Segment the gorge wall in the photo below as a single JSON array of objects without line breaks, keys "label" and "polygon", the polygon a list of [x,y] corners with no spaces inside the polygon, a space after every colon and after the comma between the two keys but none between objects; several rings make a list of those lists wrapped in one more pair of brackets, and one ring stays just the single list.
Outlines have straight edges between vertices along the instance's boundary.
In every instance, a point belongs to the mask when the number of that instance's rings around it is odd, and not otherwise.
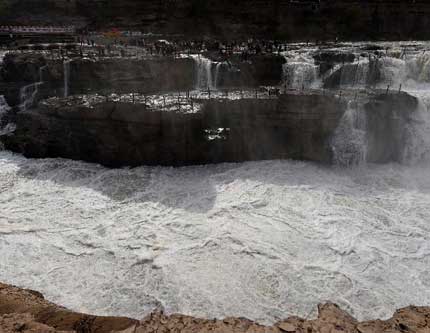
[{"label": "gorge wall", "polygon": [[[17,112],[15,121],[16,127],[14,132],[1,135],[0,139],[6,148],[32,158],[61,157],[98,163],[111,167],[149,165],[183,166],[187,165],[272,159],[295,159],[331,163],[335,162],[333,154],[348,154],[350,149],[344,146],[349,144],[348,140],[340,147],[331,141],[338,136],[337,129],[347,110],[347,100],[331,94],[289,92],[273,98],[209,99],[194,99],[194,107],[199,109],[195,112],[185,112],[179,109],[169,111],[151,104],[114,101],[107,101],[102,97],[76,96],[68,98],[51,98],[40,102],[37,108]],[[383,163],[402,160],[407,142],[407,124],[412,122],[418,103],[416,98],[405,93],[368,95],[359,103],[363,105],[357,116],[361,113],[369,124],[367,133],[368,147],[368,161]]]},{"label": "gorge wall", "polygon": [[[210,67],[199,68],[200,61],[206,58],[178,58],[164,57],[141,60],[131,58],[90,60],[86,59],[75,59],[67,61],[45,59],[43,56],[11,53],[5,57],[0,73],[0,93],[11,108],[4,118],[14,125],[15,131],[1,134],[0,138],[6,148],[29,157],[61,157],[98,163],[113,167],[128,165],[186,165],[271,159],[297,159],[330,163],[351,164],[366,151],[367,162],[402,162],[409,136],[409,125],[413,123],[419,108],[417,98],[399,91],[366,91],[358,93],[353,90],[342,91],[273,89],[274,95],[266,88],[256,89],[255,85],[281,81],[280,75],[283,64],[277,55],[258,57],[242,64],[231,63],[231,67],[239,66],[239,71],[227,68],[225,74],[220,68],[217,82],[223,86],[235,83],[240,85],[240,89],[201,91],[193,91],[200,71],[215,70],[218,66],[206,59]],[[363,119],[369,126],[356,126],[355,122],[347,119]],[[356,131],[364,140],[357,140],[350,135]],[[329,64],[327,55],[319,60]]]},{"label": "gorge wall", "polygon": [[352,40],[385,39],[390,40],[429,39],[430,33],[426,28],[430,22],[430,3],[422,0],[411,1],[407,0],[402,1],[372,0],[365,1],[349,0],[328,1],[252,0],[227,1],[223,0],[152,0],[148,1],[124,0],[3,0],[0,9],[3,24],[72,24],[97,28],[121,27],[131,29],[142,29],[147,32],[182,34],[190,37],[208,35],[212,35],[227,39],[253,36],[293,40],[324,40],[337,38]]},{"label": "gorge wall", "polygon": [[78,97],[63,100],[55,98],[40,102],[38,109],[19,112],[16,119],[17,129],[13,135],[6,135],[1,138],[7,149],[20,152],[29,157],[62,157],[99,163],[109,166],[168,165],[180,166],[185,165],[281,158],[295,158],[326,162],[330,162],[330,149],[328,139],[334,131],[346,107],[345,102],[332,96],[317,94],[287,94],[273,99],[207,100],[203,101],[199,112],[192,113],[158,110],[152,110],[145,104],[100,101],[89,105],[85,100]]}]

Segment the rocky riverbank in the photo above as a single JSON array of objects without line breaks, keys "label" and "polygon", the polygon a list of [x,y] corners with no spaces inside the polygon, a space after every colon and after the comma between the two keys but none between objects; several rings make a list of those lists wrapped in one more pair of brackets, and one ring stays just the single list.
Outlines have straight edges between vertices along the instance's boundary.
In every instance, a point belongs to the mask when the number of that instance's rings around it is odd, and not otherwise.
[{"label": "rocky riverbank", "polygon": [[292,317],[277,323],[272,326],[264,326],[243,318],[232,318],[208,320],[181,315],[167,315],[160,311],[155,312],[140,321],[122,317],[102,317],[73,312],[65,308],[56,305],[44,299],[43,295],[38,292],[24,289],[0,283],[0,332],[49,333],[64,332],[75,333],[117,333],[182,332],[230,332],[277,333],[286,332],[309,333],[313,332],[348,333],[388,333],[403,332],[428,333],[430,329],[430,307],[409,307],[396,311],[392,318],[385,321],[378,320],[363,322],[359,322],[334,304],[321,304],[318,308],[318,319],[308,320],[296,317]]}]

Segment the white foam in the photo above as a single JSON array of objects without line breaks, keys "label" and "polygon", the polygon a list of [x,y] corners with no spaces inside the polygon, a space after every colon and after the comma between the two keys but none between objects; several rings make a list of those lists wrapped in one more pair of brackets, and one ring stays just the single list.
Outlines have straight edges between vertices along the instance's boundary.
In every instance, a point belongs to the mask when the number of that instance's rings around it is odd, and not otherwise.
[{"label": "white foam", "polygon": [[198,55],[191,55],[191,58],[194,59],[196,66],[196,74],[195,81],[196,79],[195,88],[198,89],[206,89],[215,90],[217,84],[219,67],[217,65],[216,68],[215,79],[213,76],[212,70],[215,63],[209,59],[200,54]]},{"label": "white foam", "polygon": [[[143,167],[134,169],[110,170],[96,165],[59,159],[32,160],[0,150],[0,280],[41,291],[51,300],[75,310],[102,315],[123,315],[140,318],[153,309],[162,306],[168,311],[210,318],[241,315],[267,324],[291,315],[309,316],[315,313],[317,303],[328,300],[339,304],[359,319],[387,318],[398,308],[409,305],[430,305],[430,168],[422,158],[430,147],[429,90],[425,87],[427,64],[412,70],[407,60],[385,61],[383,77],[393,82],[414,83],[407,86],[422,102],[410,129],[405,157],[409,164],[365,165],[348,169],[330,168],[306,162],[268,161],[181,168]],[[346,143],[353,143],[360,156],[365,156],[365,143],[361,140],[363,127],[351,105],[340,126],[339,158],[348,158],[349,147]],[[353,81],[365,82],[366,68],[359,72]],[[165,103],[162,99],[151,103]]]},{"label": "white foam", "polygon": [[168,311],[207,317],[244,316],[267,324],[293,314],[305,316],[315,312],[317,303],[328,300],[338,303],[360,319],[392,316],[394,309],[412,304],[428,305],[430,301],[430,225],[430,176],[428,166],[372,165],[350,170],[332,169],[304,162],[269,161],[181,168],[142,167],[135,169],[111,170],[95,165],[58,159],[31,160],[3,151],[0,155],[0,280],[41,291],[51,300],[75,310],[104,315],[125,315],[139,318],[155,307],[163,306]]}]

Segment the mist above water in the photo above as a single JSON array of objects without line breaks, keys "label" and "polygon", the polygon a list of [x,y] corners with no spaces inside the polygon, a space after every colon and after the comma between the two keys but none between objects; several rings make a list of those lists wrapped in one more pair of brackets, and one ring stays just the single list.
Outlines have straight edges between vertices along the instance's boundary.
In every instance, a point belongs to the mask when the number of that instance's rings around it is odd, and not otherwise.
[{"label": "mist above water", "polygon": [[[365,90],[372,91],[377,90],[384,91],[388,94],[396,94],[403,90],[416,97],[419,102],[418,110],[403,110],[410,113],[410,120],[402,125],[405,129],[404,146],[400,162],[404,164],[413,164],[430,159],[430,44],[421,42],[398,43],[382,43],[370,45],[364,43],[342,44],[332,47],[318,48],[314,46],[292,45],[289,51],[283,53],[286,60],[284,67],[284,84],[285,88],[312,90],[322,90],[327,85],[334,85],[334,89],[342,96],[342,91],[355,91],[355,95]],[[350,92],[349,97],[345,94],[343,98],[348,99],[348,109],[342,119],[331,141],[334,163],[342,166],[361,165],[366,164],[369,148],[367,121],[363,106]],[[323,71],[324,61],[319,61],[318,56],[320,52],[354,60],[350,62],[344,60],[333,63],[332,67]]]}]

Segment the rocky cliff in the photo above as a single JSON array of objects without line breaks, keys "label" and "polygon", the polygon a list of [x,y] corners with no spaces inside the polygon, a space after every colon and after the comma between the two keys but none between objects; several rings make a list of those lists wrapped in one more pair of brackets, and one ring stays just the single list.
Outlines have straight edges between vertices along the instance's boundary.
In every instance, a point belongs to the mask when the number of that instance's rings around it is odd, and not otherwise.
[{"label": "rocky cliff", "polygon": [[[242,98],[188,99],[169,109],[151,99],[169,99],[168,103],[175,103],[175,96],[139,98],[136,102],[117,99],[110,101],[100,96],[76,96],[63,99],[53,98],[40,102],[38,107],[19,112],[16,116],[16,130],[0,138],[7,149],[32,157],[61,157],[99,163],[113,167],[128,165],[171,165],[175,166],[239,161],[289,158],[329,163],[333,161],[332,139],[347,109],[347,102],[352,96],[339,97],[332,94],[290,92],[274,97],[254,97],[247,95]],[[418,103],[416,98],[404,93],[376,94],[372,93],[359,102],[358,113],[368,124],[366,132],[367,161],[383,163],[402,160],[407,142],[408,124],[413,123]],[[340,140],[346,144],[350,141],[347,137]]]},{"label": "rocky cliff", "polygon": [[331,158],[328,142],[346,108],[346,102],[333,96],[317,94],[305,94],[289,93],[276,98],[257,98],[196,100],[192,103],[200,104],[200,110],[192,113],[159,109],[152,109],[145,103],[138,104],[121,102],[97,101],[89,105],[84,97],[74,97],[67,99],[51,99],[41,102],[38,108],[17,113],[16,121],[17,128],[14,134],[3,136],[2,140],[7,148],[13,151],[20,152],[29,157],[62,157],[100,163],[109,166],[136,165],[183,165],[281,158],[293,158],[329,162]]}]

